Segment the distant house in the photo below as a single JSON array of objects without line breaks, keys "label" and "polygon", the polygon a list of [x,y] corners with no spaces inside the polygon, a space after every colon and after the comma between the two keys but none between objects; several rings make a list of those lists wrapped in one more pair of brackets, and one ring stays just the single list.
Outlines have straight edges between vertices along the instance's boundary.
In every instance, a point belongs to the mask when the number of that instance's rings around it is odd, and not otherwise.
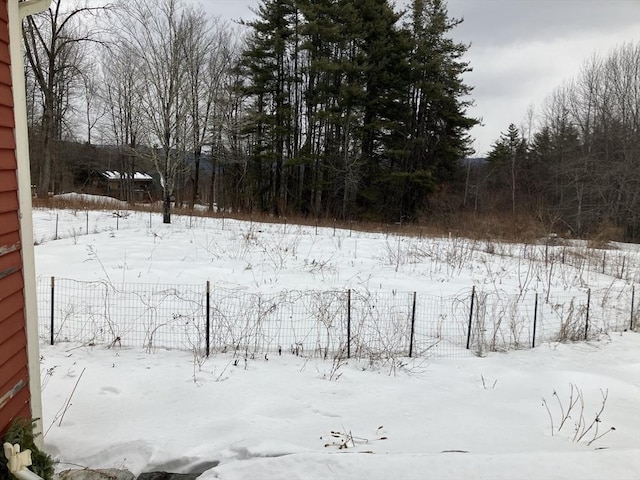
[{"label": "distant house", "polygon": [[50,0],[0,0],[0,439],[4,435],[11,422],[18,417],[30,419],[42,417],[35,283],[35,274],[31,206],[31,195],[27,131],[25,91],[21,46],[21,19],[28,15],[37,13],[50,7]]},{"label": "distant house", "polygon": [[[149,174],[141,172],[136,172],[132,175],[126,172],[122,172],[111,170],[104,171],[93,171],[90,176],[88,184],[85,188],[87,193],[109,196],[123,200],[130,199],[137,202],[151,201],[154,197],[154,178]],[[131,188],[131,195],[124,191]]]}]

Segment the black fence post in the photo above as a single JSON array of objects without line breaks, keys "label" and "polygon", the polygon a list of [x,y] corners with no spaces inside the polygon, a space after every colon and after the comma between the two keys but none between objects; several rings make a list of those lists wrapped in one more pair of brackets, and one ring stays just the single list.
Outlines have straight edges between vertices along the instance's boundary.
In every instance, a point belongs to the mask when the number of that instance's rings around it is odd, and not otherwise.
[{"label": "black fence post", "polygon": [[634,313],[635,293],[635,285],[632,286],[631,305],[630,325],[630,330],[633,330],[634,326]]},{"label": "black fence post", "polygon": [[468,329],[467,339],[466,350],[470,349],[471,334],[472,324],[472,320],[474,308],[475,294],[475,286],[473,286],[472,290],[471,299],[471,303],[469,316]]},{"label": "black fence post", "polygon": [[350,358],[351,354],[351,288],[347,292],[347,358]]},{"label": "black fence post", "polygon": [[52,275],[51,279],[50,292],[51,297],[50,299],[51,303],[50,314],[50,345],[54,346],[54,311],[55,283],[55,279]]},{"label": "black fence post", "polygon": [[206,333],[205,337],[206,345],[206,356],[209,357],[210,355],[210,281],[206,281]]},{"label": "black fence post", "polygon": [[414,290],[413,295],[412,311],[411,320],[410,345],[409,346],[409,358],[411,358],[413,353],[413,349],[415,329],[416,304],[416,298],[417,294]]},{"label": "black fence post", "polygon": [[587,296],[586,316],[585,323],[585,342],[588,338],[589,320],[590,309],[591,289],[588,289]]},{"label": "black fence post", "polygon": [[536,336],[537,321],[538,303],[538,293],[535,294],[534,313],[533,331],[532,342],[532,348],[535,348]]}]

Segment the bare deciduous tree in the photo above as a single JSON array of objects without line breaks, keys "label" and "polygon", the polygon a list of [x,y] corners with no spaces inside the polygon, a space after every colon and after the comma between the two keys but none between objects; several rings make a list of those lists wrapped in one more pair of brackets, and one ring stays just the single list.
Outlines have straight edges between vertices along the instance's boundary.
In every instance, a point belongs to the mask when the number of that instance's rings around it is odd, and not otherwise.
[{"label": "bare deciduous tree", "polygon": [[103,56],[102,75],[103,73],[102,96],[107,112],[108,123],[106,136],[116,147],[119,160],[119,169],[121,173],[121,200],[131,201],[135,199],[133,178],[136,171],[136,152],[143,135],[143,125],[141,95],[143,85],[139,68],[135,61],[135,56],[124,42],[118,42],[105,49]]},{"label": "bare deciduous tree", "polygon": [[547,100],[544,110],[543,131],[547,137],[544,155],[538,148],[541,160],[547,164],[549,193],[547,200],[578,235],[603,225],[612,225],[625,229],[627,238],[639,238],[640,231],[640,120],[640,44],[623,44],[604,57],[595,55],[586,62],[577,78],[557,88]]},{"label": "bare deciduous tree", "polygon": [[54,0],[52,7],[40,14],[26,17],[23,23],[23,34],[27,64],[30,74],[38,88],[38,99],[40,105],[39,154],[37,191],[39,196],[47,196],[52,187],[52,170],[55,170],[56,158],[56,143],[62,139],[66,117],[72,106],[73,83],[80,81],[83,65],[83,43],[100,41],[100,29],[90,29],[83,21],[108,7],[75,7],[65,11],[62,0]]},{"label": "bare deciduous tree", "polygon": [[185,120],[188,114],[188,105],[184,96],[185,71],[183,67],[184,57],[183,47],[186,34],[183,4],[177,0],[163,0],[157,3],[135,0],[122,5],[120,38],[132,54],[132,60],[139,68],[141,79],[140,102],[146,129],[149,133],[149,141],[153,145],[150,156],[159,174],[163,193],[163,223],[170,223],[171,196],[174,192],[179,171],[184,168],[184,156],[187,138]]}]

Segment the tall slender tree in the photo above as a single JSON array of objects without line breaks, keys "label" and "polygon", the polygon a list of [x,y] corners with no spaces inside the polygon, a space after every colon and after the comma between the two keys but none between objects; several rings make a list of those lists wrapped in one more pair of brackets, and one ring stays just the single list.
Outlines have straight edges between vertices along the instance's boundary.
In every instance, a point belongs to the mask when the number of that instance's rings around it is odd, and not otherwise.
[{"label": "tall slender tree", "polygon": [[39,152],[37,191],[39,196],[46,197],[55,187],[52,181],[57,161],[56,152],[63,137],[66,118],[72,105],[73,85],[81,81],[83,62],[83,43],[101,41],[99,29],[86,27],[87,18],[105,9],[105,7],[77,7],[67,10],[62,0],[54,0],[50,8],[40,14],[26,17],[22,25],[27,67],[30,71],[29,75],[37,86],[40,105],[40,126],[37,141]]},{"label": "tall slender tree", "polygon": [[139,157],[137,151],[139,146],[149,141],[144,135],[142,96],[144,90],[143,79],[136,56],[127,43],[123,42],[114,42],[104,49],[102,71],[103,76],[102,95],[107,113],[107,124],[104,137],[116,146],[121,177],[121,190],[122,200],[129,201],[135,201],[135,185],[133,180],[136,172],[136,161]]},{"label": "tall slender tree", "polygon": [[522,166],[526,158],[526,143],[515,124],[511,123],[506,133],[501,133],[500,139],[493,145],[491,150],[488,155],[488,160],[492,168],[493,175],[492,180],[493,185],[499,187],[506,184],[510,193],[510,201],[512,214],[516,214],[516,193],[518,189],[519,180],[518,175],[524,170]]},{"label": "tall slender tree", "polygon": [[407,100],[410,83],[409,57],[411,44],[409,36],[398,24],[401,17],[386,0],[367,0],[355,3],[359,20],[358,42],[361,47],[360,57],[356,60],[362,65],[361,70],[363,88],[362,97],[362,126],[359,134],[361,145],[362,178],[358,193],[358,207],[388,220],[402,217],[402,208],[390,201],[398,190],[398,175],[402,176],[410,116]]},{"label": "tall slender tree", "polygon": [[136,63],[140,66],[141,79],[144,89],[140,92],[141,107],[149,134],[149,140],[152,144],[150,156],[155,165],[159,175],[163,194],[163,223],[171,223],[171,198],[175,191],[179,175],[185,169],[185,151],[188,138],[188,104],[186,100],[184,86],[186,82],[184,46],[187,33],[184,6],[180,0],[162,0],[156,4],[140,0],[133,0],[122,6],[124,14],[121,19],[121,38],[133,55]]},{"label": "tall slender tree", "polygon": [[297,16],[297,8],[293,0],[263,0],[256,12],[258,18],[247,24],[253,30],[248,38],[241,65],[247,80],[243,91],[253,99],[248,130],[253,136],[253,151],[251,157],[251,179],[255,195],[254,200],[257,208],[262,211],[270,211],[277,215],[283,212],[285,195],[284,166],[289,157],[288,143],[295,130],[292,126],[298,119],[292,119],[293,112],[290,100],[293,77],[288,60],[295,37],[293,18]]},{"label": "tall slender tree", "polygon": [[450,39],[451,31],[463,21],[450,18],[444,0],[412,0],[407,26],[412,39],[411,68],[411,85],[409,96],[411,110],[410,141],[406,168],[405,203],[413,207],[406,213],[413,217],[417,209],[424,208],[429,195],[437,186],[454,180],[460,169],[459,161],[470,152],[469,130],[478,123],[477,119],[469,117],[466,110],[472,103],[470,95],[473,89],[464,82],[463,75],[471,70],[468,62],[462,59],[469,46]]}]

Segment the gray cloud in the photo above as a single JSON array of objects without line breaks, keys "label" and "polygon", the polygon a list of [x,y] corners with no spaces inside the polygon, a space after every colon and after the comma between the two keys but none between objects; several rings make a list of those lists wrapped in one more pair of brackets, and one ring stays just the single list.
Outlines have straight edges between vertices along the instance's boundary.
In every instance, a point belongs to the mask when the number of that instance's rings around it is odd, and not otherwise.
[{"label": "gray cloud", "polygon": [[477,105],[469,111],[473,116],[482,117],[484,126],[476,127],[471,133],[476,139],[476,148],[483,154],[511,122],[518,125],[524,119],[528,106],[541,107],[545,97],[564,82],[578,75],[581,66],[592,54],[606,55],[609,50],[626,41],[640,41],[640,0],[449,0],[449,15],[465,20],[452,33],[454,39],[472,44],[466,57],[474,70],[465,77],[467,82],[475,87],[473,94]]},{"label": "gray cloud", "polygon": [[450,15],[457,18],[464,18],[464,22],[458,27],[456,34],[461,40],[488,45],[499,45],[516,42],[526,42],[539,39],[565,38],[588,32],[599,34],[619,29],[625,29],[635,26],[640,33],[640,1],[636,0],[449,0],[448,7]]}]

